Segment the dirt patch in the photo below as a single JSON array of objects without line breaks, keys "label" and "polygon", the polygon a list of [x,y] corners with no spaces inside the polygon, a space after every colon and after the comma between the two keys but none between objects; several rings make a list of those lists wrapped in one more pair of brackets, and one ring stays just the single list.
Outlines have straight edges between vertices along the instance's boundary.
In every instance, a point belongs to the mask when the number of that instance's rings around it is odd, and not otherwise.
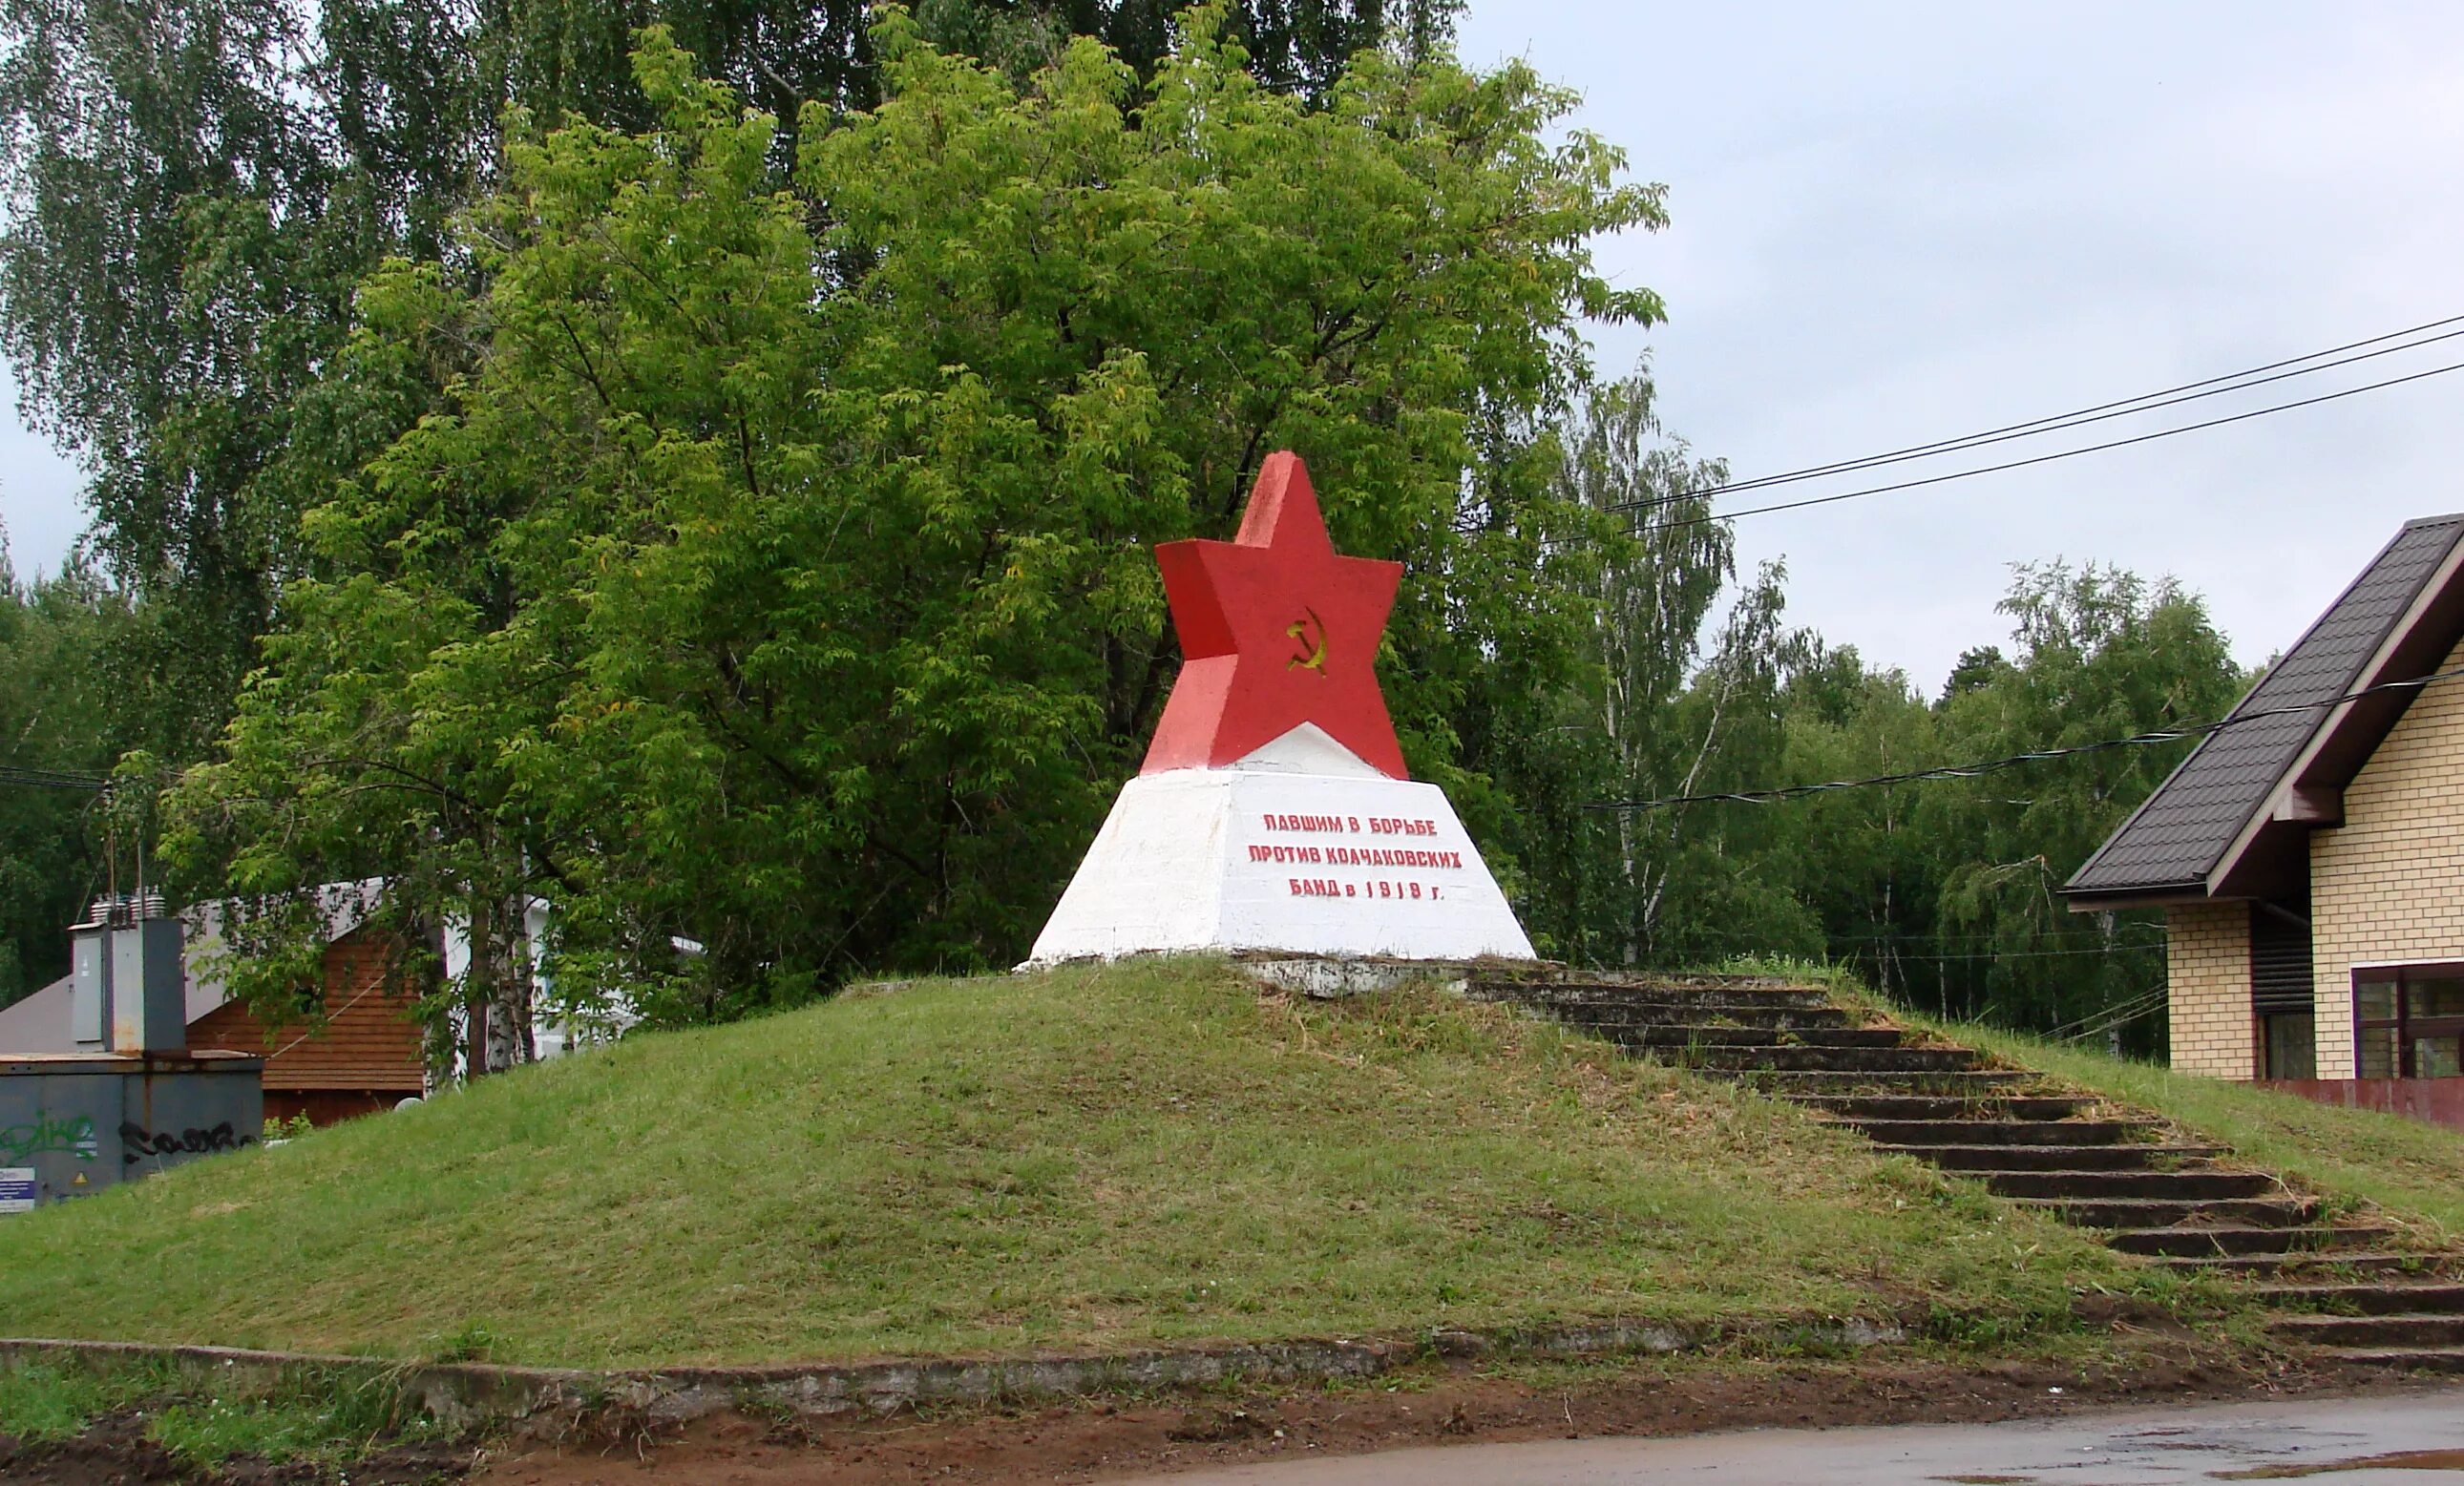
[{"label": "dirt patch", "polygon": [[813,1428],[734,1415],[703,1421],[679,1432],[633,1431],[617,1438],[536,1446],[501,1453],[472,1476],[473,1486],[587,1486],[655,1481],[661,1486],[781,1486],[824,1480],[858,1486],[916,1482],[1098,1481],[1140,1475],[1438,1444],[1568,1437],[1676,1435],[1737,1428],[1985,1421],[2129,1403],[2240,1399],[2403,1387],[2383,1371],[2295,1370],[2170,1346],[2098,1366],[2020,1362],[1983,1366],[1875,1362],[1653,1366],[1565,1374],[1562,1381],[1485,1374],[1465,1366],[1334,1391],[1086,1405],[941,1417],[857,1421]]},{"label": "dirt patch", "polygon": [[2464,1452],[2441,1450],[2404,1452],[2296,1466],[2267,1467],[2222,1473],[2216,1478],[2230,1480],[2257,1479],[2283,1479],[2368,1471],[2464,1472]]}]

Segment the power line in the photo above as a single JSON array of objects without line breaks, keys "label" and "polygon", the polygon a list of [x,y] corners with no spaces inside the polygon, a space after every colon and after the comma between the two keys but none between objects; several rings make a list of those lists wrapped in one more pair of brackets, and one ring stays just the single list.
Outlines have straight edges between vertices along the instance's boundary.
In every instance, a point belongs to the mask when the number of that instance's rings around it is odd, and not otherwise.
[{"label": "power line", "polygon": [[1641,800],[1586,802],[1585,809],[1640,811],[1701,803],[1727,802],[1762,804],[1836,791],[1897,784],[1976,777],[2020,765],[2203,737],[2255,721],[2319,710],[2381,693],[2402,690],[2418,690],[2431,685],[2464,678],[2464,668],[2404,681],[2383,683],[2320,701],[2233,714],[2220,720],[2076,745],[2041,749],[1970,764],[1942,766],[1898,774],[1755,790],[1670,797]]},{"label": "power line", "polygon": [[2106,955],[2136,950],[2161,950],[2166,947],[2164,941],[2115,942],[2094,946],[1976,951],[1950,953],[1896,953],[1891,957],[1903,961],[1933,963],[1938,962],[1996,961],[2012,958],[2091,955]]},{"label": "power line", "polygon": [[72,789],[99,792],[108,788],[109,780],[103,777],[68,772],[0,765],[0,786],[14,785],[33,787]]},{"label": "power line", "polygon": [[[1752,515],[1810,508],[2049,463],[2080,455],[2136,445],[2334,401],[2464,369],[2463,361],[2330,393],[2139,435],[2004,463],[1816,497],[1687,517],[1663,523],[1663,529],[1679,528]],[[1609,510],[1634,509],[1637,503],[1617,503]]]},{"label": "power line", "polygon": [[2169,993],[2164,985],[2127,995],[2120,1002],[2091,1010],[2075,1019],[2061,1023],[2046,1031],[2045,1037],[2061,1037],[2075,1032],[2082,1036],[2093,1035],[2094,1025],[2117,1015],[2135,1015],[2143,1009],[2165,1002]]},{"label": "power line", "polygon": [[2111,1007],[2093,1012],[2074,1021],[2063,1024],[2043,1035],[2071,1041],[2081,1041],[2109,1034],[2163,1009],[2168,1002],[2168,988],[2161,986]]},{"label": "power line", "polygon": [[[1859,934],[1823,932],[1828,944],[1865,944],[1884,946],[1895,944],[1997,944],[2012,937],[2004,933],[1940,933],[1920,929],[1906,929]],[[1682,937],[1686,941],[1708,939],[1768,946],[1771,936],[1764,933],[1691,929]],[[2105,941],[2110,936],[2101,928],[2041,929],[2030,930],[2027,937],[2033,940],[2084,938]],[[2142,929],[2163,933],[2162,926],[2153,924],[2125,924],[2120,927],[2120,933]]]},{"label": "power line", "polygon": [[[1838,461],[1682,492],[1617,503],[1609,509],[1643,509],[1853,471],[2089,424],[2267,384],[2464,336],[2462,329],[2312,366],[2299,364],[2463,323],[2464,316],[2439,319],[2399,331],[2129,398],[1949,439],[1910,446],[1858,459]],[[2299,367],[2275,376],[2259,376],[2284,367]]]}]

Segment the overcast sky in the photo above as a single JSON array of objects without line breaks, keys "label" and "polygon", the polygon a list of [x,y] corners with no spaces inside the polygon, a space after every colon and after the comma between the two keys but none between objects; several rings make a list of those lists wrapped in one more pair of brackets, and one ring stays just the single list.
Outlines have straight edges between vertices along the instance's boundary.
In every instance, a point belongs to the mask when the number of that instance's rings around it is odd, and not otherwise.
[{"label": "overcast sky", "polygon": [[[1517,55],[1586,96],[1577,122],[1626,147],[1636,176],[1670,186],[1671,228],[1603,246],[1603,267],[1667,298],[1665,326],[1600,338],[1602,369],[1622,370],[1648,349],[1670,428],[1748,478],[1982,430],[2278,360],[2464,312],[2464,4],[1657,5],[1474,0],[1461,37],[1469,61]],[[2041,467],[1737,523],[1745,559],[1787,558],[1791,616],[1935,689],[1961,648],[2008,635],[1993,608],[2014,561],[2067,557],[2173,576],[2204,595],[2246,663],[2286,646],[2405,518],[2464,509],[2464,371],[2320,406]],[[1985,465],[2464,361],[2464,339],[1964,459]],[[1961,468],[1957,458],[1729,500],[1759,503]]]},{"label": "overcast sky", "polygon": [[[1864,455],[2108,401],[2464,313],[2464,4],[1659,5],[1474,0],[1461,39],[1476,64],[1516,55],[1586,96],[1577,121],[1627,148],[1636,176],[1669,185],[1673,227],[1601,246],[1607,271],[1662,293],[1672,315],[1661,328],[1602,335],[1602,368],[1622,371],[1649,351],[1669,426],[1746,477]],[[2207,597],[2245,662],[2286,645],[2404,518],[2464,508],[2464,372],[2340,402],[2040,468],[1739,522],[1744,557],[1788,559],[1791,616],[1935,689],[1960,649],[2006,636],[1994,608],[2013,561],[2067,557],[2175,576]],[[55,567],[84,520],[75,469],[11,422],[0,428],[0,510],[20,572]],[[2085,443],[2464,360],[2459,340],[2068,436]],[[2001,446],[1978,464],[2060,447],[2060,438]],[[1961,467],[1956,460],[1896,468],[1895,478]],[[1784,488],[1788,496],[1856,488],[1833,483]]]}]

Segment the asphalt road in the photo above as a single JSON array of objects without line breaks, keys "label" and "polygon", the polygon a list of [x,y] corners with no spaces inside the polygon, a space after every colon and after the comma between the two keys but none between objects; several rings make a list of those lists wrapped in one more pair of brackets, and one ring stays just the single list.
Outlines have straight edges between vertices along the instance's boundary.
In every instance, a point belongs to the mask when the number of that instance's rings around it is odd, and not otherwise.
[{"label": "asphalt road", "polygon": [[2328,1486],[2430,1486],[2446,1479],[2464,1485],[2464,1385],[2387,1396],[2135,1410],[1995,1424],[1767,1431],[1664,1439],[1595,1439],[1410,1450],[1372,1455],[1271,1463],[1151,1478],[1154,1486],[1892,1486],[1947,1481],[1967,1486],[2177,1486],[2209,1481],[2312,1479]]}]

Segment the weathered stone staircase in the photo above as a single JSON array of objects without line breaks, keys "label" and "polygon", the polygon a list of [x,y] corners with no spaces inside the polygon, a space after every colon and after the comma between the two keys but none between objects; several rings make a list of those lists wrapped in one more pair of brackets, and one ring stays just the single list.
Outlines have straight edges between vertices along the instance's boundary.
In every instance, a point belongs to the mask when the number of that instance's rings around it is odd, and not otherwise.
[{"label": "weathered stone staircase", "polygon": [[1860,1131],[1881,1149],[1928,1162],[2015,1203],[2100,1232],[2111,1247],[2181,1271],[2213,1273],[2252,1284],[2275,1313],[2269,1326],[2280,1339],[2345,1362],[2464,1372],[2464,1257],[2408,1250],[2388,1224],[2331,1213],[2269,1173],[2234,1164],[2228,1148],[2178,1140],[2155,1118],[2113,1110],[2028,1071],[1995,1067],[1970,1048],[1921,1044],[1894,1026],[1862,1023],[1823,991],[1759,976],[1672,976],[1580,979],[1475,978],[1468,989],[1476,998],[1518,1003],[1613,1040],[1629,1052],[1749,1084]]}]

